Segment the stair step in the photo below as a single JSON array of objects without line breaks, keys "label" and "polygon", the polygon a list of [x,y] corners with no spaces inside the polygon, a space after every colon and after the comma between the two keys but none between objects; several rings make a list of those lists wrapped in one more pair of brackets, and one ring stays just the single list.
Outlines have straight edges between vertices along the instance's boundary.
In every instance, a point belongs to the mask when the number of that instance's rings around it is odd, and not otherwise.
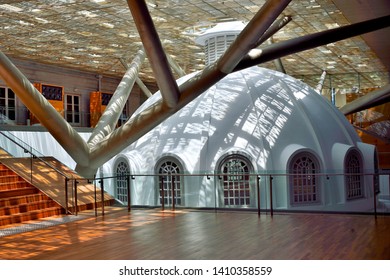
[{"label": "stair step", "polygon": [[15,174],[12,170],[8,169],[0,169],[0,176],[15,175]]},{"label": "stair step", "polygon": [[44,201],[48,199],[48,198],[45,194],[41,193],[37,193],[35,194],[19,196],[4,198],[0,199],[0,207],[5,207],[14,206],[20,204],[31,203],[35,202]]},{"label": "stair step", "polygon": [[18,181],[22,181],[23,179],[19,176],[15,174],[10,174],[8,175],[0,175],[0,183],[13,183]]},{"label": "stair step", "polygon": [[35,202],[22,204],[11,206],[1,207],[0,210],[0,217],[2,216],[13,215],[43,209],[59,206],[57,203],[52,200],[48,198],[49,199],[41,201]]},{"label": "stair step", "polygon": [[32,220],[38,220],[36,219],[46,218],[51,216],[62,215],[64,214],[64,210],[59,206],[57,207],[52,207],[39,210],[35,210],[30,212],[23,213],[7,216],[0,216],[0,226],[24,222]]},{"label": "stair step", "polygon": [[0,164],[0,170],[10,170],[8,167],[3,164]]},{"label": "stair step", "polygon": [[0,183],[0,191],[11,190],[22,189],[27,188],[32,186],[27,182],[25,181],[15,181],[17,182],[9,183]]},{"label": "stair step", "polygon": [[4,190],[0,190],[0,199],[5,198],[13,197],[17,196],[21,196],[35,194],[39,192],[39,191],[37,188],[33,187],[28,187],[19,189]]}]

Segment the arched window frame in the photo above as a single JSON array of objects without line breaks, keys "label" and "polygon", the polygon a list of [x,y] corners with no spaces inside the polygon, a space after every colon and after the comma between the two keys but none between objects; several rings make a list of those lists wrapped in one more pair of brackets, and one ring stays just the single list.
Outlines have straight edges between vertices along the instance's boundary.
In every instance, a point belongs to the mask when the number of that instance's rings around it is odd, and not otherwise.
[{"label": "arched window frame", "polygon": [[316,175],[320,172],[320,164],[318,159],[312,152],[306,151],[300,151],[292,156],[290,160],[288,165],[289,175],[289,180],[290,204],[293,206],[301,206],[317,204],[321,204],[321,176]]},{"label": "arched window frame", "polygon": [[351,149],[347,154],[344,161],[345,179],[345,190],[346,200],[350,200],[359,199],[364,197],[364,178],[362,174],[363,168],[363,164],[362,157],[359,151],[355,149]]},{"label": "arched window frame", "polygon": [[114,171],[115,175],[114,183],[115,189],[115,198],[118,199],[121,203],[126,204],[128,203],[128,182],[127,178],[131,173],[131,168],[129,162],[126,158],[120,157],[116,162]]},{"label": "arched window frame", "polygon": [[[162,205],[162,186],[161,188],[162,180],[162,176],[164,179],[164,187],[163,185],[164,193],[164,205],[168,206],[172,204],[172,179],[174,186],[175,202],[175,206],[184,206],[184,177],[179,175],[184,173],[184,169],[183,165],[180,160],[173,156],[163,156],[157,163],[155,167],[155,173],[160,175],[156,176],[156,187],[157,185],[156,197],[157,205]],[[174,171],[174,173],[169,173],[168,168],[171,172]],[[167,174],[163,176],[159,174]],[[178,175],[171,175],[173,174],[180,174]],[[165,169],[165,171],[161,169]]]},{"label": "arched window frame", "polygon": [[[219,188],[219,205],[228,208],[239,208],[252,207],[256,205],[255,182],[255,176],[251,176],[254,171],[253,165],[250,160],[249,157],[240,153],[232,153],[225,156],[220,159],[216,173],[218,174]],[[238,161],[244,164],[239,168],[246,167],[246,173],[231,174],[226,172],[226,164],[233,161]]]}]

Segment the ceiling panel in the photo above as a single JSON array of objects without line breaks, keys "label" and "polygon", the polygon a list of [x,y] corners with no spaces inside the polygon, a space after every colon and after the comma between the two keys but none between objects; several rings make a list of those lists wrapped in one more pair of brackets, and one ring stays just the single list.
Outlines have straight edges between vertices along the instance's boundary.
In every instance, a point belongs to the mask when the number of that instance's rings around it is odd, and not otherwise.
[{"label": "ceiling panel", "polygon": [[[119,59],[130,62],[142,44],[127,4],[125,0],[38,0],[29,1],[13,0],[5,0],[0,3],[0,50],[11,57],[88,71],[105,75],[121,77],[125,71]],[[203,48],[195,44],[194,38],[207,29],[219,22],[237,20],[248,22],[263,4],[264,0],[235,0],[225,1],[209,0],[157,0],[146,2],[165,50],[183,69],[187,73],[203,69]],[[340,86],[350,87],[359,72],[363,78],[359,79],[360,87],[369,87],[380,86],[388,83],[387,71],[383,63],[360,36],[282,58],[287,73],[300,78],[315,86],[323,70],[340,82]],[[285,11],[284,15],[291,15],[294,20],[274,36],[274,41],[277,42],[351,23],[331,0],[293,0]],[[140,78],[151,83],[155,80],[150,65],[146,62],[141,69]],[[275,69],[275,65],[271,62],[262,66]],[[375,75],[375,80],[369,75]]]}]

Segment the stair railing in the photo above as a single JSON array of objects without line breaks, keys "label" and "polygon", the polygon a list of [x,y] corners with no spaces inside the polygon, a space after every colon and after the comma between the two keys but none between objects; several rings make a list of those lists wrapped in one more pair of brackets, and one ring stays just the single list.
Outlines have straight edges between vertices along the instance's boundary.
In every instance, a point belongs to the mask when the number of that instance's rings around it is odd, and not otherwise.
[{"label": "stair railing", "polygon": [[[30,183],[33,184],[33,159],[37,159],[47,166],[53,170],[58,174],[64,178],[65,194],[65,210],[66,214],[73,214],[69,209],[68,205],[69,203],[69,196],[68,187],[69,181],[73,181],[72,194],[73,208],[77,208],[77,202],[75,207],[75,199],[73,189],[73,187],[78,187],[73,183],[76,181],[74,177],[70,176],[43,159],[45,156],[43,155],[28,144],[8,131],[0,131],[1,135],[23,150],[24,153],[30,154],[31,161],[30,170]],[[9,150],[6,150],[5,147],[2,148],[12,155]],[[77,214],[77,209],[75,210]]]}]

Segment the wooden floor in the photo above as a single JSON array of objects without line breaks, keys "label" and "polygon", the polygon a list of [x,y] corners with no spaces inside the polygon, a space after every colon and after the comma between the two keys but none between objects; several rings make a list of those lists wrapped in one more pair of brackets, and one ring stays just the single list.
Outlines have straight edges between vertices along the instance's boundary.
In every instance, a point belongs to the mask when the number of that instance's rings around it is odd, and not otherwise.
[{"label": "wooden floor", "polygon": [[259,217],[253,212],[224,212],[179,210],[175,212],[145,209],[136,209],[129,213],[125,210],[118,210],[101,217],[89,216],[81,220],[0,238],[0,259],[70,259],[74,260],[85,259],[91,260],[102,259],[167,259],[193,260],[200,259],[241,259],[350,259],[390,259],[390,216],[380,216],[376,219],[372,216],[329,214],[276,214],[272,217],[268,214],[263,214]]}]

